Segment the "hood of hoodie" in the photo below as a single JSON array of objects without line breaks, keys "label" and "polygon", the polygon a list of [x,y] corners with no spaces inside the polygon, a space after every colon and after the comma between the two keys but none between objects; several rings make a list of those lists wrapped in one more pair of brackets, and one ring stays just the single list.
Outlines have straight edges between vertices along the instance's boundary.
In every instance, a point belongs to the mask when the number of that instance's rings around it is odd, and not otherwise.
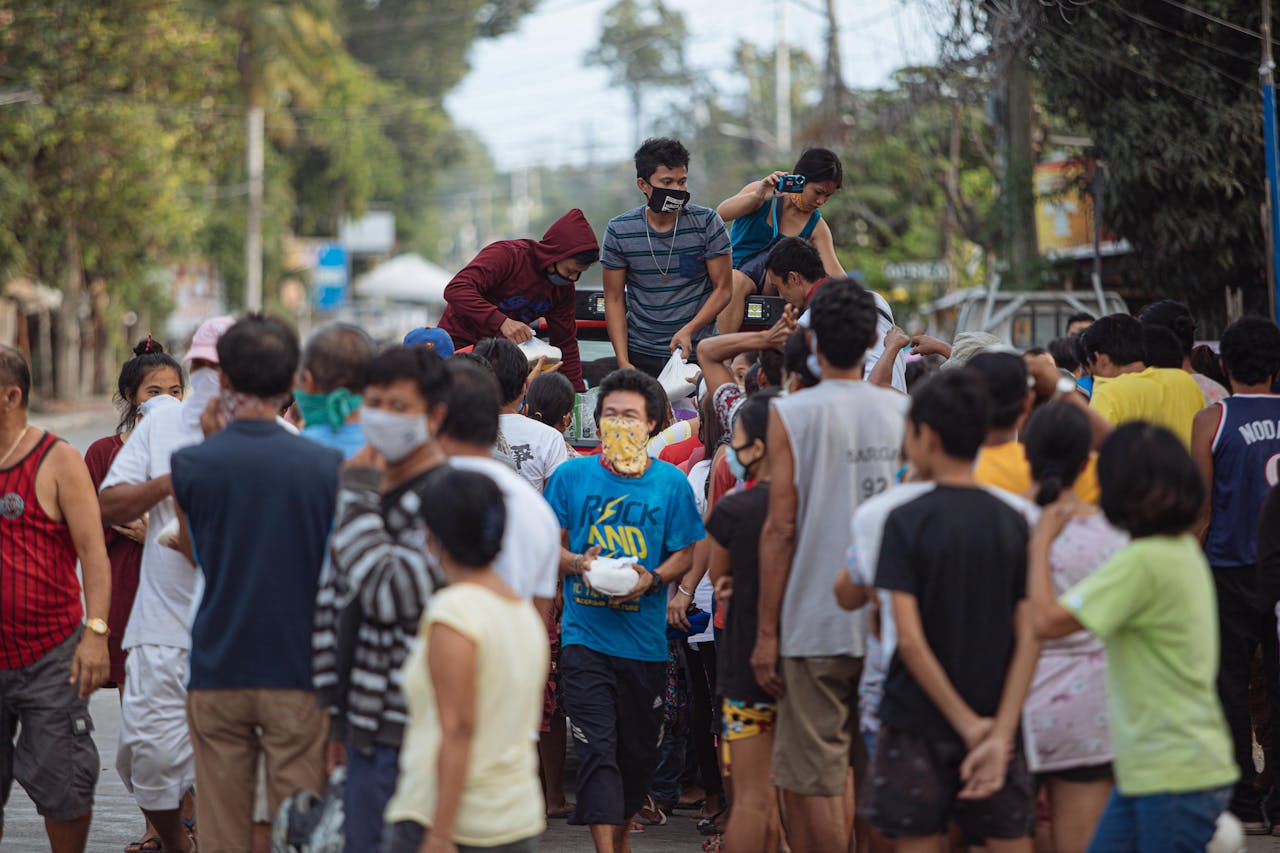
[{"label": "hood of hoodie", "polygon": [[566,213],[550,226],[540,241],[526,240],[531,252],[533,263],[537,270],[544,271],[555,263],[585,251],[599,250],[598,241],[587,219],[581,210],[575,208]]}]

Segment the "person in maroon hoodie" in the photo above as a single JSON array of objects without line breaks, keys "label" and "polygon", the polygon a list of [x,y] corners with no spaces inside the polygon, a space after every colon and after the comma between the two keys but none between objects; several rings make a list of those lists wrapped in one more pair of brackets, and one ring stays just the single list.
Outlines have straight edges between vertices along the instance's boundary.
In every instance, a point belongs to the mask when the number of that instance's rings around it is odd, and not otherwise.
[{"label": "person in maroon hoodie", "polygon": [[582,211],[574,208],[552,224],[540,242],[530,239],[503,240],[488,245],[454,277],[445,290],[447,307],[437,326],[450,334],[457,349],[469,346],[484,338],[504,336],[518,345],[534,336],[530,324],[540,317],[547,319],[551,344],[562,351],[561,373],[571,381],[577,391],[585,391],[579,354],[575,316],[575,285],[581,274],[599,259],[599,243]]}]

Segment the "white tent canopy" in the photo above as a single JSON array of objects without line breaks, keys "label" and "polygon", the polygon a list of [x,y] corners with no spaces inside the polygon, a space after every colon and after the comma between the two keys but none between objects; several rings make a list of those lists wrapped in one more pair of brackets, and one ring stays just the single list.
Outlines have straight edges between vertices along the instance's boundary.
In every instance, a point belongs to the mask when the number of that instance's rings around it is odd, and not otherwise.
[{"label": "white tent canopy", "polygon": [[440,306],[444,304],[444,289],[452,278],[452,274],[416,254],[408,253],[400,255],[381,264],[355,281],[355,297],[362,299],[376,299],[430,304]]}]

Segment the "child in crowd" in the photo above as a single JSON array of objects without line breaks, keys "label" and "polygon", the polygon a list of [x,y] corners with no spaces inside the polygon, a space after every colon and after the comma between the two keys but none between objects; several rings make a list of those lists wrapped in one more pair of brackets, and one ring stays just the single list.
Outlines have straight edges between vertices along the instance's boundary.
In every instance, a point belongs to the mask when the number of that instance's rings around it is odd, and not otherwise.
[{"label": "child in crowd", "polygon": [[747,487],[743,490],[723,497],[715,506],[707,523],[710,552],[710,575],[720,596],[731,595],[724,629],[718,637],[717,684],[723,699],[722,746],[725,764],[733,781],[734,801],[725,835],[725,850],[771,853],[777,849],[780,832],[777,798],[769,783],[776,707],[773,698],[756,683],[749,659],[755,642],[759,583],[758,539],[768,510],[769,468],[766,438],[771,393],[765,392],[749,398],[737,412],[727,452],[730,466]]},{"label": "child in crowd", "polygon": [[1058,599],[1050,576],[1053,545],[1070,521],[1081,518],[1082,506],[1065,497],[1045,508],[1032,537],[1028,583],[1037,634],[1044,639],[1060,639],[1086,629],[1101,641],[1107,654],[1106,688],[1116,783],[1089,850],[1093,853],[1199,853],[1210,840],[1239,773],[1233,760],[1231,741],[1214,687],[1218,658],[1218,625],[1212,576],[1198,542],[1187,531],[1197,519],[1205,487],[1184,445],[1173,433],[1145,422],[1122,425],[1103,445],[1099,459],[1102,509],[1110,523],[1128,532],[1134,541]]},{"label": "child in crowd", "polygon": [[1038,652],[1025,600],[1027,526],[1020,512],[973,481],[972,463],[984,439],[989,413],[988,391],[982,375],[967,367],[933,376],[913,393],[905,437],[906,453],[922,477],[934,480],[934,488],[891,511],[886,521],[874,585],[890,592],[897,640],[885,685],[867,815],[875,829],[893,839],[897,851],[938,851],[953,819],[967,838],[983,839],[991,853],[1030,853],[1033,815],[1031,782],[1020,747],[1019,720]]},{"label": "child in crowd", "polygon": [[[565,436],[572,424],[576,399],[576,395],[572,384],[565,376],[558,372],[544,372],[535,377],[529,384],[526,394],[526,415],[555,429]],[[565,447],[568,458],[574,458],[580,454],[569,444],[566,437]]]},{"label": "child in crowd", "polygon": [[[1083,631],[1045,642],[1024,711],[1024,733],[1030,767],[1050,797],[1053,853],[1085,853],[1113,787],[1112,754],[1108,729],[1105,680],[1106,664],[1101,641]],[[1112,526],[1096,507],[1082,499],[1072,487],[1089,464],[1092,431],[1086,414],[1067,402],[1052,402],[1037,410],[1029,420],[1024,437],[1033,485],[1025,495],[1041,507],[1060,502],[1071,509],[1071,519],[1050,547],[1049,560],[1054,591],[1058,596],[1090,575],[1129,541],[1126,535]]]}]

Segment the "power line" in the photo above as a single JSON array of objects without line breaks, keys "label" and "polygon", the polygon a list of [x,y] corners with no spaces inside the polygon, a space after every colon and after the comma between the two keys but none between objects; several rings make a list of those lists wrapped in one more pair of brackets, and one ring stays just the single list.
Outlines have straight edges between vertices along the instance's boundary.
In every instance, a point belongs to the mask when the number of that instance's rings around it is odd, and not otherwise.
[{"label": "power line", "polygon": [[1186,97],[1208,107],[1216,109],[1222,105],[1206,98],[1201,95],[1138,66],[1133,65],[1097,50],[1083,41],[1066,33],[1058,33],[1059,37],[1071,43],[1082,51],[1104,61],[1123,68],[1156,84],[1178,92]]},{"label": "power line", "polygon": [[1236,24],[1228,20],[1176,0],[1162,0],[1167,4],[1231,29],[1259,40],[1263,39],[1261,33]]}]

